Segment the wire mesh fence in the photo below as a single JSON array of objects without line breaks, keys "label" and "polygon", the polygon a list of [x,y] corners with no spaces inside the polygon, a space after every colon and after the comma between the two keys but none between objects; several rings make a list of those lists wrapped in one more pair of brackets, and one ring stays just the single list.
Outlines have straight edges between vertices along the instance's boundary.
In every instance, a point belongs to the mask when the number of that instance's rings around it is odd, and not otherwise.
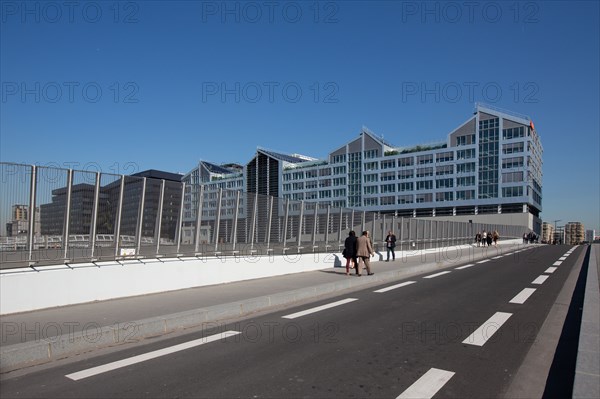
[{"label": "wire mesh fence", "polygon": [[495,230],[504,238],[522,236],[523,226],[497,225],[424,219],[335,207],[326,202],[294,201],[256,193],[219,189],[212,185],[189,185],[176,181],[27,165],[0,163],[0,268],[6,268],[79,262],[166,257],[241,256],[246,257],[321,252],[340,252],[350,231],[369,231],[375,251],[385,251],[385,238],[390,230],[397,236],[396,250],[417,250],[471,243],[477,231]]}]

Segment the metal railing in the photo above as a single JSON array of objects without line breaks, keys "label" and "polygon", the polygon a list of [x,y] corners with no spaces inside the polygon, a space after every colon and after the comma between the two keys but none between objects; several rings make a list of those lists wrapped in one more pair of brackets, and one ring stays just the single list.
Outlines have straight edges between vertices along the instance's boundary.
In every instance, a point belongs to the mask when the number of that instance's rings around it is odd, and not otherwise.
[{"label": "metal railing", "polygon": [[415,250],[472,243],[476,231],[497,230],[502,238],[522,237],[523,227],[397,217],[393,215],[333,207],[329,204],[306,201],[296,201],[251,193],[149,178],[0,162],[0,268],[8,268],[67,263],[109,261],[131,259],[173,257],[233,256],[252,257],[266,255],[340,251],[350,230],[358,232],[369,230],[375,250],[384,250],[384,241],[388,231],[392,229],[397,237],[397,250]]}]

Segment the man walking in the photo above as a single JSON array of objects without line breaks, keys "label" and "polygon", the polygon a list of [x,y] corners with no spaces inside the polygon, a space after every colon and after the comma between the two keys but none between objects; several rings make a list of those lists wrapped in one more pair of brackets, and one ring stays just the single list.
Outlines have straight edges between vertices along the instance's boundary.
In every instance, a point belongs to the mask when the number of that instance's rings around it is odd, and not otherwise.
[{"label": "man walking", "polygon": [[396,237],[391,230],[390,230],[385,240],[386,244],[387,252],[387,257],[386,262],[389,262],[390,258],[390,252],[391,252],[393,262],[395,259],[395,254],[394,250],[396,243]]},{"label": "man walking", "polygon": [[[375,273],[371,272],[370,263],[370,258],[374,253],[374,252],[367,234],[367,231],[363,231],[362,235],[357,240],[357,257],[361,258],[364,263],[367,270],[367,275],[372,275]],[[361,277],[361,266],[360,261],[356,266],[356,274]]]}]

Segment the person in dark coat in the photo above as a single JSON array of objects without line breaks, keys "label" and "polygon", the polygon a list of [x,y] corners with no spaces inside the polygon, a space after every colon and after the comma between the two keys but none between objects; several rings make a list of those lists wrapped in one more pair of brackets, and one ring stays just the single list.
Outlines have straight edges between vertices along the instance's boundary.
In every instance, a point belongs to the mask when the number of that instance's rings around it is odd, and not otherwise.
[{"label": "person in dark coat", "polygon": [[350,264],[352,261],[355,268],[358,264],[357,257],[357,240],[356,235],[354,231],[350,231],[348,236],[345,241],[343,255],[346,259],[346,275],[349,276]]},{"label": "person in dark coat", "polygon": [[394,249],[396,245],[396,237],[391,230],[390,230],[385,240],[386,244],[387,252],[387,257],[386,262],[389,262],[390,256],[390,252],[391,252],[393,262],[395,259],[395,253]]}]

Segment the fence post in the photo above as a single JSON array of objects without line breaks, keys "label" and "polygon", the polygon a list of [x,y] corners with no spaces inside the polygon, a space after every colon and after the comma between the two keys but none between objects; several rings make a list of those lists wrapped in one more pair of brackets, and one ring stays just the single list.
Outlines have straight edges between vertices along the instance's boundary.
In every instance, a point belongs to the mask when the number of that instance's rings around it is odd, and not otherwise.
[{"label": "fence post", "polygon": [[232,231],[233,236],[232,241],[232,251],[235,251],[237,240],[237,234],[238,220],[239,212],[240,194],[240,190],[237,190],[236,197],[236,201],[235,205],[236,207],[234,212],[233,233]]},{"label": "fence post", "polygon": [[195,255],[199,254],[199,249],[201,232],[202,210],[203,206],[204,190],[204,185],[200,185],[198,195],[197,205],[196,218],[195,242]]},{"label": "fence post", "polygon": [[155,234],[156,240],[156,250],[155,255],[158,256],[160,247],[161,230],[162,224],[162,214],[163,210],[164,194],[166,182],[162,178],[161,183],[158,208],[157,219],[155,224],[156,228]]},{"label": "fence post", "polygon": [[253,249],[255,236],[256,222],[257,217],[258,197],[258,193],[255,193],[254,205],[253,206],[251,219],[250,236],[250,250],[252,251]]},{"label": "fence post", "polygon": [[215,240],[214,238],[215,250],[214,248],[215,254],[218,250],[219,232],[220,227],[221,211],[222,203],[221,205],[222,199],[222,193],[223,189],[219,187],[217,202],[216,218],[214,227],[215,229],[214,234]]},{"label": "fence post", "polygon": [[144,209],[145,201],[146,181],[146,177],[143,177],[142,184],[142,190],[141,194],[140,205],[138,215],[138,221],[136,243],[136,254],[140,257],[141,245],[141,238],[143,231],[143,225]]},{"label": "fence post", "polygon": [[329,234],[330,224],[330,211],[331,205],[329,204],[327,204],[326,221],[325,240],[325,249],[327,252]]},{"label": "fence post", "polygon": [[35,220],[36,192],[37,184],[37,165],[31,165],[30,193],[29,206],[29,214],[28,249],[28,258],[29,262],[33,262],[33,256],[34,242],[35,234],[34,236]]},{"label": "fence post", "polygon": [[317,223],[318,211],[318,203],[314,203],[315,207],[313,225],[312,238],[312,242],[313,252],[314,250],[316,239]]},{"label": "fence post", "polygon": [[176,236],[175,238],[177,242],[176,247],[176,254],[179,256],[181,239],[183,220],[184,205],[185,191],[186,186],[185,182],[182,182],[181,193],[181,197],[180,208],[178,216],[178,221],[176,229]]},{"label": "fence post", "polygon": [[298,251],[300,250],[299,248],[301,245],[302,232],[303,222],[304,207],[304,203],[303,199],[300,203],[300,211],[298,227],[298,236],[297,243]]},{"label": "fence post", "polygon": [[339,223],[338,236],[338,243],[341,244],[342,232],[343,228],[342,224],[343,216],[343,207],[340,207]]},{"label": "fence post", "polygon": [[120,182],[120,188],[119,195],[117,212],[116,219],[116,223],[114,235],[115,245],[115,259],[119,254],[120,233],[121,225],[122,209],[124,193],[125,177],[124,175],[121,175]]},{"label": "fence post", "polygon": [[289,208],[289,198],[286,199],[284,218],[284,226],[283,243],[284,253],[287,239],[287,228],[288,224]]},{"label": "fence post", "polygon": [[63,230],[63,243],[64,255],[63,257],[65,260],[68,259],[69,234],[70,217],[71,199],[72,183],[73,177],[73,170],[68,168],[67,173],[67,201],[64,219]]},{"label": "fence post", "polygon": [[[273,209],[274,197],[270,196],[268,215],[267,238],[266,236],[267,245],[267,249],[270,249],[271,233],[272,219]],[[287,211],[286,209],[286,213],[287,215]],[[258,193],[257,196],[258,198]]]},{"label": "fence post", "polygon": [[361,226],[361,234],[362,236],[362,231],[365,231],[366,219],[366,211],[362,211]]},{"label": "fence post", "polygon": [[91,230],[90,234],[91,252],[91,256],[92,262],[94,259],[95,251],[97,220],[99,205],[99,198],[100,182],[101,178],[100,172],[96,172],[96,178],[95,187],[93,208],[92,213]]}]

